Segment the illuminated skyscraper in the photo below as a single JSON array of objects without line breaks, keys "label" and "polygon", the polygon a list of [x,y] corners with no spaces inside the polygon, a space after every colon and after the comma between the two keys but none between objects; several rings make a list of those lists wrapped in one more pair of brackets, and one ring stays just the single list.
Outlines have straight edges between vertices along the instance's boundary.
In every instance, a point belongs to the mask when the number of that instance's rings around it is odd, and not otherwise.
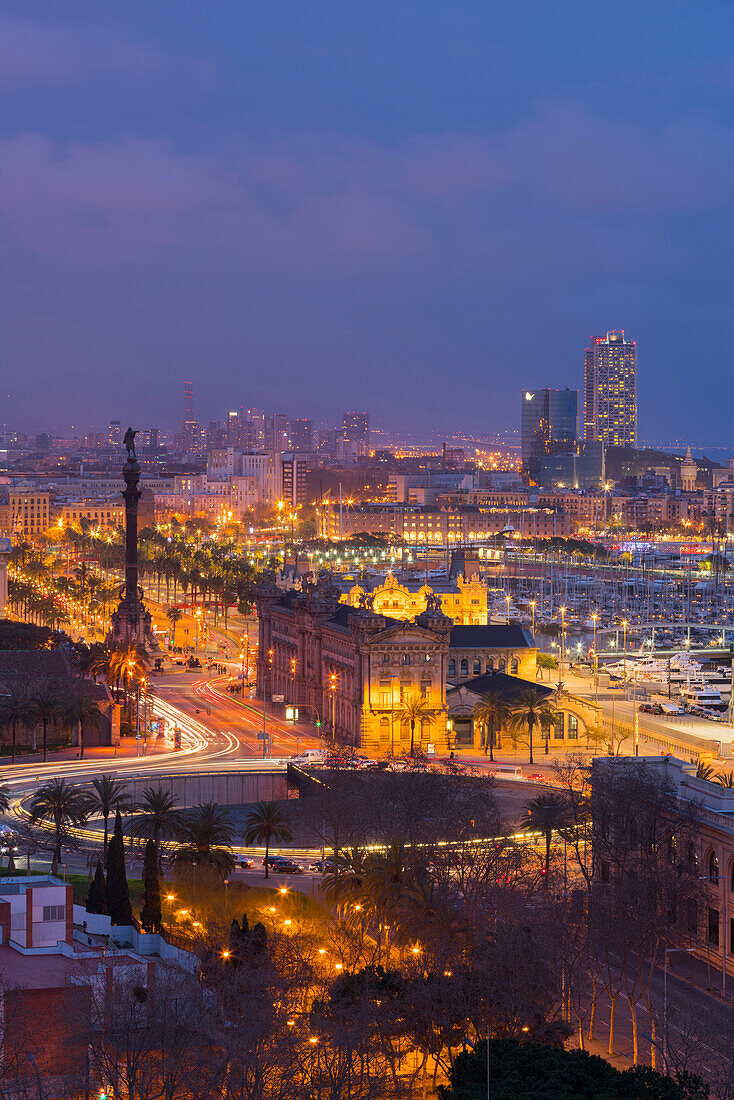
[{"label": "illuminated skyscraper", "polygon": [[635,341],[625,341],[624,330],[611,330],[603,337],[593,337],[585,353],[584,408],[584,439],[588,441],[601,441],[607,446],[622,446],[635,447],[637,443],[636,348]]}]

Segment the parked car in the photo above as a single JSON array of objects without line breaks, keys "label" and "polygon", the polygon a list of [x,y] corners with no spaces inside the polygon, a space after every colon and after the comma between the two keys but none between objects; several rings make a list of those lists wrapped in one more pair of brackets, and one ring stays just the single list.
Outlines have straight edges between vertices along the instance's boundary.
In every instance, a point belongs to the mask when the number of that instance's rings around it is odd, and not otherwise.
[{"label": "parked car", "polygon": [[243,869],[247,869],[251,868],[255,866],[255,860],[250,857],[237,857],[235,861],[237,867]]},{"label": "parked car", "polygon": [[537,782],[546,782],[546,776],[540,773],[529,774],[526,778],[530,781]]}]

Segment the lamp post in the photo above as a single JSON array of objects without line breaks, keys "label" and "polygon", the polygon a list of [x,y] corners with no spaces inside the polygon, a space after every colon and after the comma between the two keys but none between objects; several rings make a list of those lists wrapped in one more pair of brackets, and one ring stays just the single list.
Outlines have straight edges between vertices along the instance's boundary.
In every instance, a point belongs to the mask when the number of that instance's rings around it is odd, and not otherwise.
[{"label": "lamp post", "polygon": [[564,606],[560,608],[561,618],[561,628],[560,651],[560,659],[559,680],[561,680],[563,675],[563,669],[565,654],[565,614],[566,610]]},{"label": "lamp post", "polygon": [[535,633],[535,618],[536,600],[531,600],[530,603],[532,618],[532,628],[531,626],[533,637]]},{"label": "lamp post", "polygon": [[598,701],[598,659],[596,641],[596,633],[598,617],[598,613],[593,613],[591,617],[593,624],[593,640],[594,662],[594,693],[595,701]]},{"label": "lamp post", "polygon": [[627,632],[628,620],[624,619],[622,623],[623,627],[623,645],[624,649],[623,658],[623,675],[626,680],[627,643]]},{"label": "lamp post", "polygon": [[332,742],[335,741],[335,733],[336,729],[335,724],[335,695],[337,684],[337,675],[335,671],[330,674],[330,680],[329,689],[331,693],[331,724]]},{"label": "lamp post", "polygon": [[506,594],[505,598],[507,605],[507,626],[510,622],[510,610],[511,596]]}]

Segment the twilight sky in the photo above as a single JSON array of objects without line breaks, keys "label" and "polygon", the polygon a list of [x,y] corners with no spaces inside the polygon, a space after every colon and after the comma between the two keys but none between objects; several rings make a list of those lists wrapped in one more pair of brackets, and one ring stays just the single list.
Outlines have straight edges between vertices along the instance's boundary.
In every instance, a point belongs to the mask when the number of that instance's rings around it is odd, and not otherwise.
[{"label": "twilight sky", "polygon": [[5,385],[0,423],[35,430],[106,424],[111,417],[168,427],[181,417],[183,379],[194,379],[197,415],[204,421],[242,403],[327,420],[354,406],[371,410],[376,424],[478,430],[517,425],[521,386],[582,386],[583,349],[591,334],[622,327],[638,342],[640,437],[732,444],[732,243],[734,239],[734,7],[729,0],[613,0],[609,3],[463,0],[167,0],[0,0],[0,327]]}]

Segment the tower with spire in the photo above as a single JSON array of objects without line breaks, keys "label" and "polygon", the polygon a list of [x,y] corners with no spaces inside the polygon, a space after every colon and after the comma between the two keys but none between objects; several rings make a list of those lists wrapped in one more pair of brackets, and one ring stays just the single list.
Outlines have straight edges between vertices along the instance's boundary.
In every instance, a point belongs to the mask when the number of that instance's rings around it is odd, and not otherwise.
[{"label": "tower with spire", "polygon": [[698,467],[696,461],[692,458],[691,451],[689,446],[680,467],[680,474],[682,490],[685,492],[695,492],[696,484],[698,473]]}]

